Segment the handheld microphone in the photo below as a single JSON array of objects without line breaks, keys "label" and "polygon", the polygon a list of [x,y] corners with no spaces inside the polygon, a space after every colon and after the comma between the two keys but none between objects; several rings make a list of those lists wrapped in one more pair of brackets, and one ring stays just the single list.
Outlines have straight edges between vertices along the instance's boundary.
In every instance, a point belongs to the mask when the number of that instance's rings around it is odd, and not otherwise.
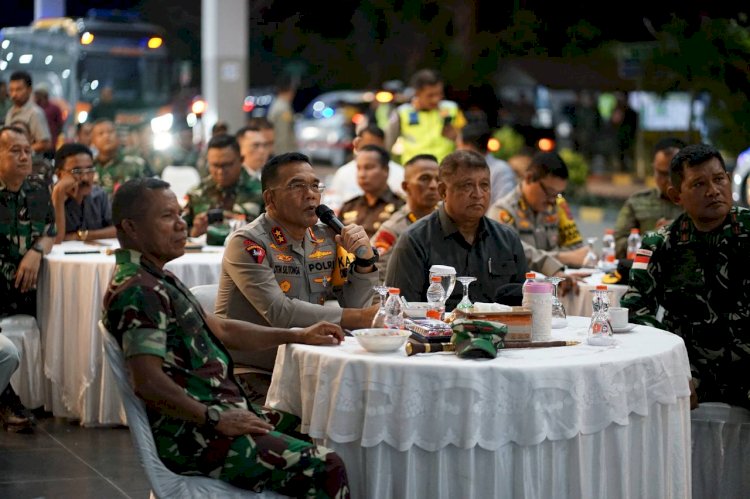
[{"label": "handheld microphone", "polygon": [[315,210],[316,214],[320,220],[322,222],[334,230],[337,234],[341,234],[344,227],[343,223],[337,218],[333,210],[321,203]]},{"label": "handheld microphone", "polygon": [[[314,210],[321,222],[322,222],[334,230],[338,234],[340,235],[344,227],[343,223],[339,220],[332,209],[322,203]],[[360,246],[355,251],[355,255],[361,258],[366,251],[366,248]]]}]

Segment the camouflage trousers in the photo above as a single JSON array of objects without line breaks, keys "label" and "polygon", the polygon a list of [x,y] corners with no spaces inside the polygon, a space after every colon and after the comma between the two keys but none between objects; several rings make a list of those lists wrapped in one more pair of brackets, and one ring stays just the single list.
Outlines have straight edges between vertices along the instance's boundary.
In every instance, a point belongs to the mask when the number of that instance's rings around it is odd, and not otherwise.
[{"label": "camouflage trousers", "polygon": [[[236,486],[258,492],[267,489],[291,496],[313,498],[346,498],[350,496],[345,467],[339,456],[329,449],[316,445],[306,436],[298,432],[299,418],[284,412],[254,405],[251,410],[274,426],[274,430],[264,435],[246,435],[238,437],[226,437],[219,435],[206,435],[201,428],[183,423],[179,423],[179,428],[168,428],[171,424],[163,419],[154,434],[160,456],[166,465],[175,472],[187,475],[205,475],[228,482]],[[169,437],[170,429],[177,429],[177,433]]]}]

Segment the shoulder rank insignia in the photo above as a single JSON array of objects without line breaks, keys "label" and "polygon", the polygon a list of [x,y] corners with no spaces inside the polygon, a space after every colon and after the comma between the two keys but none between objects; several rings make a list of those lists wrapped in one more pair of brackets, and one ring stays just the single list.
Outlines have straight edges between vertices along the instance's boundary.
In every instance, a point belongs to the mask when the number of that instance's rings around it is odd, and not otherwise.
[{"label": "shoulder rank insignia", "polygon": [[280,227],[276,226],[271,229],[271,232],[272,236],[277,244],[282,245],[286,245],[287,243],[284,233]]}]

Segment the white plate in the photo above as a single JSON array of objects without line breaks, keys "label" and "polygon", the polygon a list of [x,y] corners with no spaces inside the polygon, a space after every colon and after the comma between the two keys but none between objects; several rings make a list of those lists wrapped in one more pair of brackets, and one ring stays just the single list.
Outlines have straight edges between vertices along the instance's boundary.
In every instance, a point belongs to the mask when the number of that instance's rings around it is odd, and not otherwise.
[{"label": "white plate", "polygon": [[613,332],[616,333],[625,333],[630,331],[637,326],[636,325],[636,324],[629,323],[629,324],[621,328],[617,328],[613,327]]}]

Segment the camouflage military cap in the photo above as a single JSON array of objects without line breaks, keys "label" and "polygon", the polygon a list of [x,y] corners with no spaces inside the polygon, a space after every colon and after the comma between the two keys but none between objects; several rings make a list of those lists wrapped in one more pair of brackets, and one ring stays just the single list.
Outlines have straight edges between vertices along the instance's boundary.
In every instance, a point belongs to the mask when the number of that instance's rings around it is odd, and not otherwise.
[{"label": "camouflage military cap", "polygon": [[504,339],[508,330],[507,325],[499,322],[482,320],[468,319],[458,319],[452,322],[452,329],[453,333],[451,341],[456,347],[456,355],[463,358],[495,358],[497,354],[497,350],[504,347]]}]

